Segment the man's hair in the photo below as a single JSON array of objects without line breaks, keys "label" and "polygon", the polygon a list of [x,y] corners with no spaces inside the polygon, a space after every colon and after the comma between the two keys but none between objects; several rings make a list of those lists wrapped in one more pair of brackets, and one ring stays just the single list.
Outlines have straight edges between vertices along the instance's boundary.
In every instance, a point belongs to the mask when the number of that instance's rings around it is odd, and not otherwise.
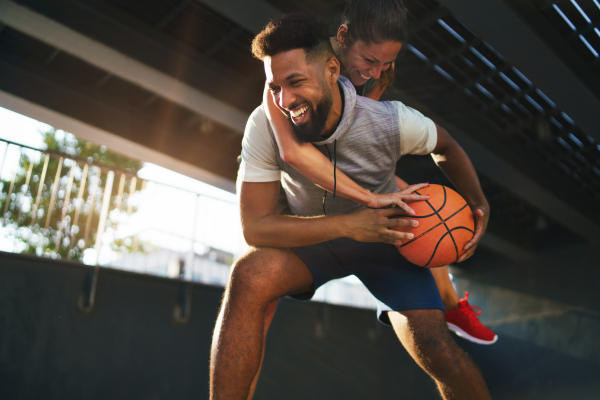
[{"label": "man's hair", "polygon": [[348,0],[344,9],[342,16],[341,23],[348,25],[348,30],[346,38],[346,45],[351,46],[355,41],[360,40],[368,44],[375,43],[380,43],[388,41],[406,42],[408,37],[408,23],[406,10],[402,0]]},{"label": "man's hair", "polygon": [[317,60],[326,55],[330,57],[335,57],[327,32],[327,27],[318,17],[307,14],[301,13],[291,13],[276,21],[271,21],[267,25],[254,39],[252,43],[252,52],[255,58],[263,61],[265,57],[271,57],[282,52],[297,49],[304,49],[307,63],[313,63]]}]

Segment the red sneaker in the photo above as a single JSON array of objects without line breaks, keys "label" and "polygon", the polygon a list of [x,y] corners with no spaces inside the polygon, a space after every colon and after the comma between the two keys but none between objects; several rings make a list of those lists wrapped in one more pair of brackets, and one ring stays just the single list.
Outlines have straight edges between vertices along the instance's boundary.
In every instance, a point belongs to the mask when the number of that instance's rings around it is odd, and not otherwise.
[{"label": "red sneaker", "polygon": [[445,317],[450,330],[455,332],[459,336],[464,338],[472,342],[485,345],[493,344],[497,341],[498,336],[480,322],[478,317],[482,312],[480,308],[470,305],[467,300],[470,293],[465,292],[465,298],[459,300],[459,308],[446,311]]}]

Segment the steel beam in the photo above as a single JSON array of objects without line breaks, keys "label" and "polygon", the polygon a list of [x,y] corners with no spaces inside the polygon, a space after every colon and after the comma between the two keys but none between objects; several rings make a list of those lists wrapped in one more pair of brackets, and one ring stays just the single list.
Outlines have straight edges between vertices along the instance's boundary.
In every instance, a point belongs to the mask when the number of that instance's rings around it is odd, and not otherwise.
[{"label": "steel beam", "polygon": [[207,170],[203,169],[142,145],[138,143],[81,121],[72,117],[34,103],[4,91],[0,90],[0,106],[7,109],[43,122],[60,129],[70,132],[76,132],[77,136],[83,139],[101,143],[119,153],[135,159],[144,160],[161,166],[233,193],[235,192],[235,183],[231,180],[219,176]]},{"label": "steel beam", "polygon": [[220,0],[200,0],[199,2],[211,8],[215,11],[227,17],[239,25],[253,33],[257,33],[261,31],[270,20],[278,20],[286,14],[264,0],[230,0],[226,1]]},{"label": "steel beam", "polygon": [[213,120],[240,133],[244,131],[247,118],[247,114],[168,75],[150,67],[107,46],[81,34],[38,13],[9,0],[0,0],[0,22],[6,25],[87,62],[114,75],[161,96],[197,113]]},{"label": "steel beam", "polygon": [[458,18],[502,55],[506,60],[517,68],[566,113],[573,119],[581,130],[600,143],[600,112],[600,100],[590,88],[591,82],[582,81],[542,38],[503,0],[470,1],[464,0],[439,0]]}]

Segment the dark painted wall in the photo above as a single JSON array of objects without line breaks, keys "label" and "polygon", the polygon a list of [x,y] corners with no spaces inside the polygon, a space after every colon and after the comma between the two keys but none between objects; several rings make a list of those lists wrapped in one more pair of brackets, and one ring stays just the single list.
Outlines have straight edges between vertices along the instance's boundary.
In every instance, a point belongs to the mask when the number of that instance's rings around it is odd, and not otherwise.
[{"label": "dark painted wall", "polygon": [[[0,253],[0,399],[206,399],[208,391],[208,361],[210,341],[222,289],[192,284],[191,317],[186,325],[173,321],[174,309],[182,297],[182,282],[101,268],[95,309],[88,314],[77,310],[77,300],[84,288],[90,269],[80,265]],[[396,340],[391,329],[376,323],[373,311],[283,299],[270,332],[264,369],[255,399],[439,399],[433,383],[414,363]],[[528,321],[540,322],[509,300],[529,299],[523,307],[536,307],[535,296],[473,280],[466,272],[464,278],[458,280],[459,290],[468,289],[488,312],[486,317],[499,328],[500,340],[494,346],[477,346],[457,338],[457,342],[471,354],[481,368],[496,399],[596,399],[600,397],[600,357],[562,348],[561,343],[538,339],[545,323],[530,337],[514,327],[533,326]],[[597,336],[587,332],[591,344]],[[545,307],[561,307],[555,302]]]}]

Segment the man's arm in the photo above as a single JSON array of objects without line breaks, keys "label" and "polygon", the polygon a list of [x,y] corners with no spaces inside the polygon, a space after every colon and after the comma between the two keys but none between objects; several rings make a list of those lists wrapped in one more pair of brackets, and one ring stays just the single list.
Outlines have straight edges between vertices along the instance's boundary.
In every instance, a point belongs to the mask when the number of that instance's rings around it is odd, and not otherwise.
[{"label": "man's arm", "polygon": [[489,205],[481,189],[480,183],[474,168],[469,158],[462,148],[449,134],[445,129],[436,124],[437,132],[437,143],[432,155],[437,164],[452,182],[458,191],[466,200],[473,212],[475,220],[475,233],[473,239],[465,245],[466,252],[459,258],[459,262],[463,261],[471,257],[475,250],[479,241],[484,234],[487,226],[490,212]]},{"label": "man's arm", "polygon": [[272,182],[245,182],[241,183],[240,207],[243,233],[246,241],[249,245],[256,247],[295,247],[311,245],[342,237],[347,237],[358,241],[369,242],[381,242],[400,245],[402,239],[410,239],[413,235],[409,233],[395,231],[387,228],[396,227],[416,226],[417,221],[404,218],[390,219],[388,217],[399,215],[406,215],[401,209],[397,208],[373,210],[369,209],[350,214],[334,216],[301,217],[277,215],[276,211],[280,186],[279,180]]}]

